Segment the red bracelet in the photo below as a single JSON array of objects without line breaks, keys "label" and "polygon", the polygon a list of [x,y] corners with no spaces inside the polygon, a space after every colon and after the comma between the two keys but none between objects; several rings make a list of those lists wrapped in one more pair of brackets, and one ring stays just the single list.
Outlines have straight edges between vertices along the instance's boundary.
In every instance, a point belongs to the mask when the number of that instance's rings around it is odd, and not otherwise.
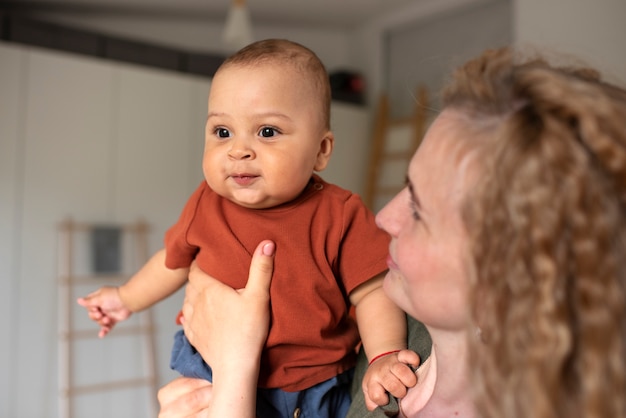
[{"label": "red bracelet", "polygon": [[369,363],[370,366],[377,360],[385,356],[397,353],[401,351],[402,350],[393,350],[391,351],[385,352],[378,355],[373,358]]}]

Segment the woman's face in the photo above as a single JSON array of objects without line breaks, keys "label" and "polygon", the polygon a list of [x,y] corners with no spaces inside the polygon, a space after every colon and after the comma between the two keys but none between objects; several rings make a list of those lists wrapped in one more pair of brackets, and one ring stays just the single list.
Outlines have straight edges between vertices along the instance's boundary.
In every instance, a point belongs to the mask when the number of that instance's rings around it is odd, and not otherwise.
[{"label": "woman's face", "polygon": [[462,149],[464,132],[458,114],[447,109],[433,123],[410,164],[407,177],[407,186],[377,214],[377,224],[391,235],[390,254],[388,259],[389,271],[384,281],[384,288],[389,297],[407,313],[431,327],[446,329],[461,329],[467,324],[468,248],[467,235],[461,219],[461,203],[471,182],[471,170],[467,169],[467,152]]}]

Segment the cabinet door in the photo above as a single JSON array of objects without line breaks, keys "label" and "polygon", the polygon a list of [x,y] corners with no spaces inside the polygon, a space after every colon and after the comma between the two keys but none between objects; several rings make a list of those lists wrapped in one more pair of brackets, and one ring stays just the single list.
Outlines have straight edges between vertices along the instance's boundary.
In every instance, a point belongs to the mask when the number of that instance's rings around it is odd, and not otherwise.
[{"label": "cabinet door", "polygon": [[15,416],[15,387],[12,379],[17,368],[15,360],[17,347],[9,342],[15,338],[18,327],[16,321],[11,321],[17,308],[17,257],[18,252],[14,245],[19,223],[18,194],[23,156],[19,141],[20,122],[19,113],[24,107],[24,100],[20,93],[23,86],[23,70],[25,55],[21,49],[0,43],[0,133],[0,318],[5,318],[0,323],[0,357],[0,396],[0,416],[6,417]]},{"label": "cabinet door", "polygon": [[17,259],[19,264],[16,278],[18,287],[18,310],[12,316],[18,323],[20,329],[14,342],[17,351],[12,361],[19,365],[12,377],[15,381],[17,410],[13,416],[28,417],[45,417],[56,416],[57,393],[56,354],[57,270],[57,226],[60,221],[69,215],[98,220],[106,217],[110,192],[109,181],[111,162],[112,111],[111,66],[99,60],[35,49],[26,49],[24,93],[25,107],[19,113],[24,126],[19,141],[24,153],[22,184],[18,183],[20,199],[18,203],[21,218],[19,235],[14,242],[18,249]]},{"label": "cabinet door", "polygon": [[204,148],[205,132],[208,110],[208,96],[211,84],[210,80],[202,78],[193,78],[192,99],[192,106],[190,114],[192,118],[191,124],[192,128],[189,150],[189,157],[190,165],[189,176],[190,194],[198,185],[204,178],[202,170],[202,160]]},{"label": "cabinet door", "polygon": [[116,124],[118,131],[116,135],[116,167],[114,175],[114,212],[119,219],[130,220],[145,216],[153,225],[153,251],[162,246],[162,238],[166,228],[175,222],[189,194],[190,143],[196,135],[193,124],[192,94],[194,85],[191,78],[167,72],[124,65],[116,67],[115,76],[118,94],[115,111]]}]

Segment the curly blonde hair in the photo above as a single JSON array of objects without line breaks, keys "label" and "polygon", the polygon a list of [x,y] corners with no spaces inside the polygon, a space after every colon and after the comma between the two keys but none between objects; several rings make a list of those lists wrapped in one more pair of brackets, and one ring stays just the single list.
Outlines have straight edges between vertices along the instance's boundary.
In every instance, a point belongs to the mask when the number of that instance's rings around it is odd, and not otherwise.
[{"label": "curly blonde hair", "polygon": [[469,327],[481,331],[469,333],[477,409],[482,417],[546,418],[551,417],[626,417],[626,91],[600,80],[598,73],[590,69],[557,67],[540,58],[521,60],[511,48],[488,51],[457,70],[443,97],[444,106],[464,113],[468,127],[479,127],[482,138],[474,163],[483,175],[465,203],[464,220],[471,238],[474,262],[470,294],[471,317]]}]

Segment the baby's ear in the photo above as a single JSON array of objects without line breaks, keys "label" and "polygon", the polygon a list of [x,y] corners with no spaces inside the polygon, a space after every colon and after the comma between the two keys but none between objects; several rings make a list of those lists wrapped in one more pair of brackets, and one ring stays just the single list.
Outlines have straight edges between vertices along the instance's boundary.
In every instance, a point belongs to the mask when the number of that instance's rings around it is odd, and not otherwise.
[{"label": "baby's ear", "polygon": [[334,135],[331,131],[327,131],[320,142],[316,163],[314,167],[314,171],[321,171],[326,168],[333,150],[334,144]]}]

